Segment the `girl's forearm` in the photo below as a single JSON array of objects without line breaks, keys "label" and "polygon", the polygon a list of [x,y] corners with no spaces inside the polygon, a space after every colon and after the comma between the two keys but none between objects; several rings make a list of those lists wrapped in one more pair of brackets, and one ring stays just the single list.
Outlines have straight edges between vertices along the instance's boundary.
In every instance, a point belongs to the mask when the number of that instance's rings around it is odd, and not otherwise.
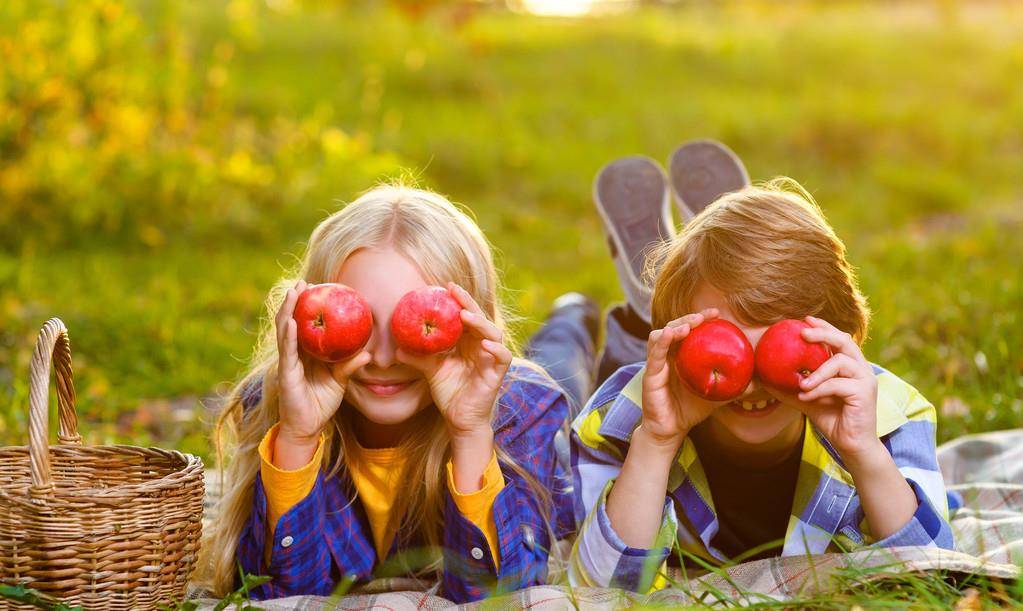
[{"label": "girl's forearm", "polygon": [[494,451],[494,432],[489,426],[476,432],[464,435],[452,436],[451,443],[451,458],[454,480],[458,493],[467,494],[479,491],[483,486],[483,475]]},{"label": "girl's forearm", "polygon": [[658,443],[651,439],[640,425],[633,434],[630,446],[621,471],[608,495],[606,511],[614,530],[627,546],[640,549],[650,549],[660,528],[670,468],[683,437],[678,438],[678,443]]},{"label": "girl's forearm", "polygon": [[843,460],[853,478],[867,522],[873,537],[879,540],[891,536],[908,523],[917,510],[918,502],[915,494],[884,445],[878,440],[877,445],[857,456],[843,456]]}]

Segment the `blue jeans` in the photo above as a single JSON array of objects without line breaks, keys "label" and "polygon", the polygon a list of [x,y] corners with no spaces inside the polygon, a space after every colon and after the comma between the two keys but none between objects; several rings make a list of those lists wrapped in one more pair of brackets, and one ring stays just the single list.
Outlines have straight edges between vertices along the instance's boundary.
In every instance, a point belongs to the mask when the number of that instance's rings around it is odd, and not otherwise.
[{"label": "blue jeans", "polygon": [[598,363],[596,347],[579,313],[568,310],[555,312],[529,340],[525,351],[528,358],[542,367],[560,384],[568,397],[569,411],[566,421],[554,438],[562,486],[553,492],[558,515],[556,531],[559,538],[575,531],[572,507],[572,476],[569,438],[570,426],[598,386],[621,366],[644,360],[646,356],[646,340],[626,331],[615,312],[626,306],[620,305],[612,309],[606,318],[605,329],[605,346]]},{"label": "blue jeans", "polygon": [[529,339],[526,348],[526,357],[540,365],[564,388],[569,400],[569,423],[582,410],[590,396],[604,381],[620,367],[646,359],[646,338],[629,333],[619,322],[619,317],[614,314],[625,305],[617,305],[605,317],[605,345],[598,362],[596,347],[580,317],[568,312],[557,312],[546,320],[541,329]]}]

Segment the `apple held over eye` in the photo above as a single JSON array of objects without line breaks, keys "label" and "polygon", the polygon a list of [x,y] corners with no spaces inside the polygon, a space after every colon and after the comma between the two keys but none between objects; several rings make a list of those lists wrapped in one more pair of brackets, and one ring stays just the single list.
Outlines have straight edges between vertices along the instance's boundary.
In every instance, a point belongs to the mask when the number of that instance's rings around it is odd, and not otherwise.
[{"label": "apple held over eye", "polygon": [[713,401],[728,401],[742,394],[752,378],[754,367],[754,350],[744,334],[735,324],[722,319],[712,319],[694,327],[678,347],[675,357],[676,372],[689,389],[702,398]]},{"label": "apple held over eye", "polygon": [[761,337],[756,348],[755,364],[757,376],[763,383],[789,393],[798,393],[801,380],[810,374],[831,357],[824,344],[807,342],[801,335],[802,330],[812,326],[802,320],[786,319],[773,324]]},{"label": "apple held over eye", "polygon": [[320,360],[330,362],[343,360],[355,354],[365,346],[371,336],[373,323],[370,307],[358,292],[347,286],[334,282],[310,286],[300,294],[296,303],[293,317],[297,324],[298,341],[303,351]]},{"label": "apple held over eye", "polygon": [[420,355],[431,354],[447,351],[456,345],[462,333],[461,306],[445,287],[429,286],[411,291],[402,297],[397,304],[391,318],[391,330],[397,344],[406,351]]}]

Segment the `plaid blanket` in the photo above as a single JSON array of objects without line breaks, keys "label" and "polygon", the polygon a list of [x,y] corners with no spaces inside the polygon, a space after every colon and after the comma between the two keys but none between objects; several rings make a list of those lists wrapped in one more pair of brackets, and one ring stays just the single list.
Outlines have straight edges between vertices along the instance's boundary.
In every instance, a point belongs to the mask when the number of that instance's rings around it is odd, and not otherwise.
[{"label": "plaid blanket", "polygon": [[[948,573],[1006,579],[1018,579],[1023,561],[1023,429],[971,435],[947,443],[938,448],[939,463],[950,492],[961,499],[961,507],[953,512],[951,520],[957,543],[957,551],[918,547],[906,547],[881,550],[868,549],[846,554],[832,553],[808,557],[781,557],[744,563],[729,568],[724,574],[684,575],[676,568],[669,577],[680,585],[645,596],[610,588],[572,588],[560,585],[534,587],[464,607],[469,608],[614,609],[638,604],[661,605],[688,605],[713,602],[718,595],[737,601],[782,600],[826,592],[851,579],[876,579],[908,572],[942,571]],[[258,602],[258,606],[271,611],[310,609],[431,609],[452,607],[453,603],[435,595],[436,588],[404,579],[376,580],[337,600],[316,596],[300,596]],[[570,549],[562,545],[562,554],[552,554],[552,582],[558,583],[564,565],[555,560]],[[200,609],[212,609],[216,602],[193,590],[192,598],[200,603]],[[209,511],[218,491],[211,484],[207,507]]]}]

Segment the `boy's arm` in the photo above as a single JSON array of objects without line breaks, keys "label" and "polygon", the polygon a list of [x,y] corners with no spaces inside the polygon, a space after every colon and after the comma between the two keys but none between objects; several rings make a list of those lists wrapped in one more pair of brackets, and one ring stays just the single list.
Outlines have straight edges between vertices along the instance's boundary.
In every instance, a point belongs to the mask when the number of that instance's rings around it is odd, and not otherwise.
[{"label": "boy's arm", "polygon": [[946,490],[936,455],[936,410],[916,389],[886,371],[878,377],[882,392],[890,389],[908,420],[894,431],[880,440],[886,455],[896,467],[901,486],[908,487],[913,496],[912,510],[891,533],[882,533],[876,524],[878,508],[883,513],[888,502],[885,495],[890,494],[878,486],[876,496],[870,501],[877,504],[872,513],[868,513],[867,498],[864,493],[874,495],[873,486],[864,479],[863,483],[867,488],[861,489],[860,480],[856,480],[867,527],[875,546],[884,547],[919,545],[954,549],[954,538],[949,522]]},{"label": "boy's arm", "polygon": [[651,548],[662,524],[665,497],[671,465],[680,447],[682,438],[665,443],[652,438],[641,426],[634,431],[625,461],[607,497],[606,511],[612,527],[625,544],[634,548]]},{"label": "boy's arm", "polygon": [[[577,520],[581,525],[573,548],[568,570],[569,582],[576,586],[619,587],[634,591],[645,592],[662,585],[654,578],[668,556],[677,533],[677,520],[673,504],[666,496],[667,471],[657,490],[640,492],[644,501],[656,501],[656,521],[653,534],[645,547],[629,547],[612,526],[607,509],[609,490],[618,489],[623,466],[622,453],[632,454],[631,449],[623,448],[599,435],[601,415],[598,409],[590,407],[573,424],[571,447],[574,485],[573,490]],[[631,466],[639,467],[645,457],[642,445]],[[645,482],[632,482],[644,489],[655,485]],[[633,435],[634,443],[644,435],[637,430]],[[632,486],[627,479],[622,491]],[[621,495],[620,500],[629,501],[628,495]]]},{"label": "boy's arm", "polygon": [[877,444],[866,449],[862,454],[852,455],[842,455],[845,466],[852,476],[870,532],[877,539],[884,539],[896,533],[911,520],[919,505],[916,495],[907,480],[900,471],[893,458],[879,439]]}]

